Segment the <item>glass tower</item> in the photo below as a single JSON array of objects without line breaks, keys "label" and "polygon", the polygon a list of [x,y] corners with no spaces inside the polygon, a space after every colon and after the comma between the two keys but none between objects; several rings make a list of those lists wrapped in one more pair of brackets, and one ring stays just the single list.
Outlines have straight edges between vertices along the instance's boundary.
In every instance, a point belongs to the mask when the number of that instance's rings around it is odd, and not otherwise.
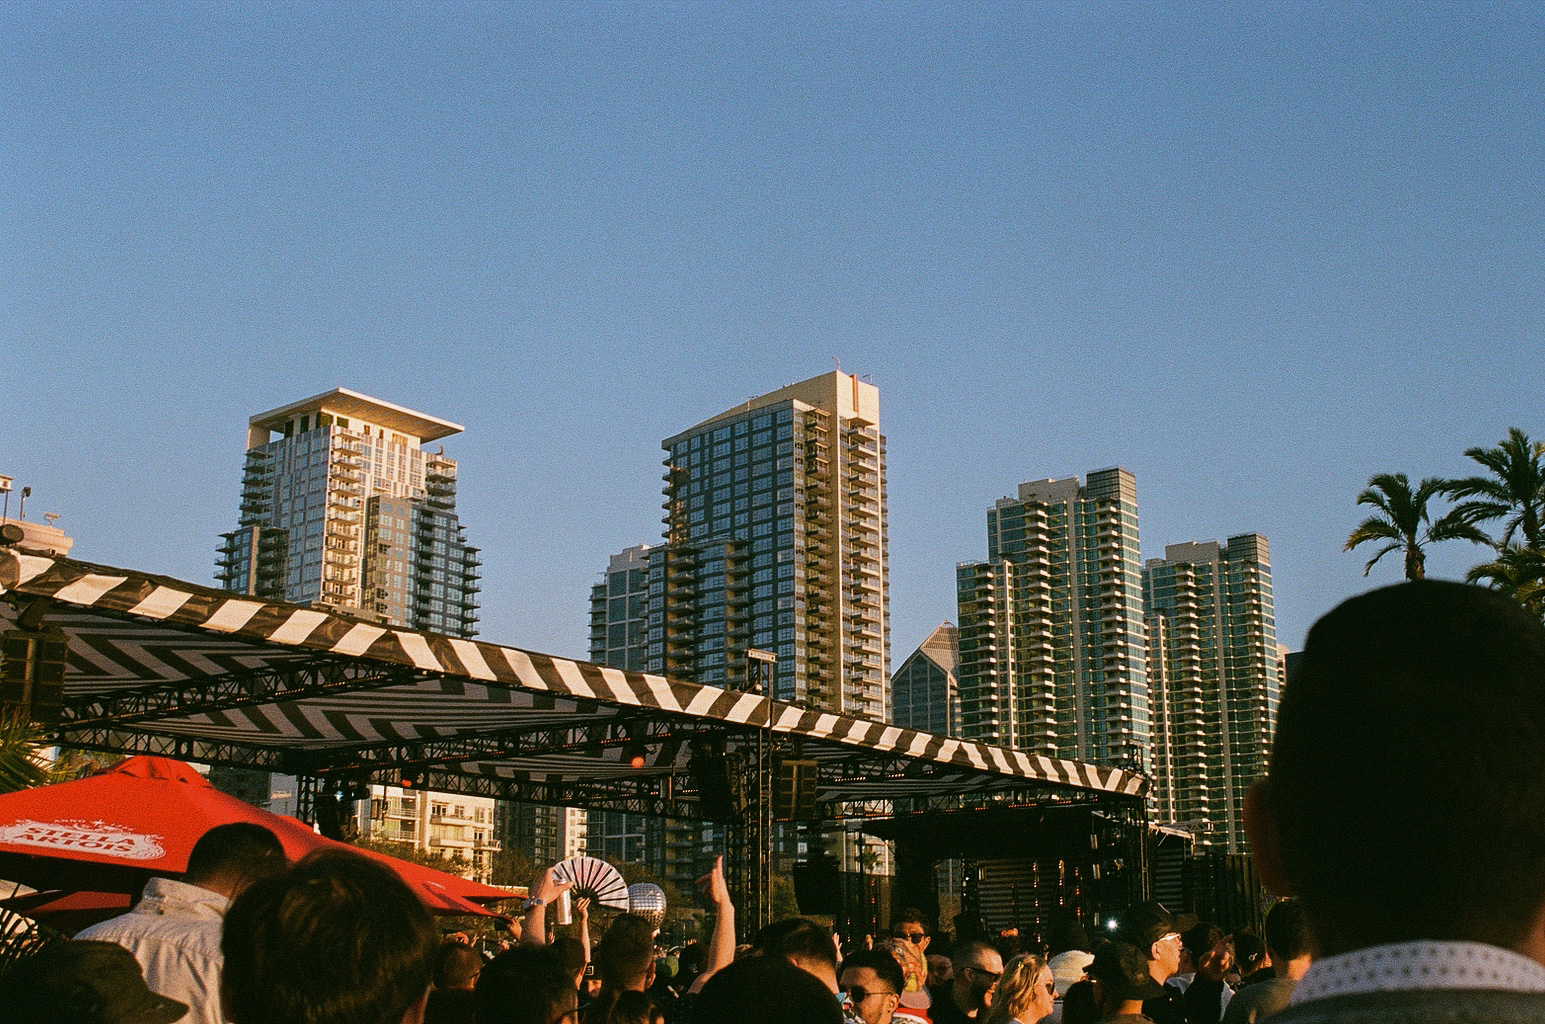
[{"label": "glass tower", "polygon": [[952,623],[944,622],[905,660],[892,676],[891,687],[893,711],[892,724],[944,736],[960,736],[959,657],[958,631]]},{"label": "glass tower", "polygon": [[748,647],[777,654],[772,695],[781,700],[884,720],[887,716],[888,608],[885,440],[880,431],[877,387],[836,371],[761,396],[664,441],[666,544],[649,552],[646,670],[702,683],[743,688]]}]

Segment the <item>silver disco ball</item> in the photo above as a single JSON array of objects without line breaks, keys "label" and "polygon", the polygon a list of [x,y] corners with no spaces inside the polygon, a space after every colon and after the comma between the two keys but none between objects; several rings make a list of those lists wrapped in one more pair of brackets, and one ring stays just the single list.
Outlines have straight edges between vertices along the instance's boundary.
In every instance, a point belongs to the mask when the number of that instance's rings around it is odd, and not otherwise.
[{"label": "silver disco ball", "polygon": [[666,915],[666,900],[664,892],[659,886],[652,883],[643,882],[634,884],[628,887],[628,903],[630,912],[643,918],[656,928],[660,927]]}]

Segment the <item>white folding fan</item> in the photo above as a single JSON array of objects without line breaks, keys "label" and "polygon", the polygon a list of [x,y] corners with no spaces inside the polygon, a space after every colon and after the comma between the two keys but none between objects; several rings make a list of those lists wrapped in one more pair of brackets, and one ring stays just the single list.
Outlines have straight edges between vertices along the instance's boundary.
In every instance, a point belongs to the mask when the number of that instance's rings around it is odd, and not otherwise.
[{"label": "white folding fan", "polygon": [[625,911],[629,909],[629,896],[627,884],[616,868],[601,859],[585,856],[577,856],[563,860],[554,866],[554,872],[560,879],[572,881],[574,885],[571,891],[574,897],[588,897],[593,904]]}]

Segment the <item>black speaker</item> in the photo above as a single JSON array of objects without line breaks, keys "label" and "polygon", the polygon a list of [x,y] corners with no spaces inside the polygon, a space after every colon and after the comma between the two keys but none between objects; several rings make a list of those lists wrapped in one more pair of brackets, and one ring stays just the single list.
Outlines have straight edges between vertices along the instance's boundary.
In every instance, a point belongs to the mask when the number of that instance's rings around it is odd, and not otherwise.
[{"label": "black speaker", "polygon": [[33,721],[46,726],[57,725],[60,715],[67,656],[67,641],[63,631],[51,630],[39,632],[24,630],[11,630],[0,637],[0,705],[21,710]]},{"label": "black speaker", "polygon": [[744,799],[722,736],[698,736],[690,742],[690,753],[687,767],[693,786],[697,789],[700,812],[706,820],[724,822],[734,822],[739,820],[744,810]]},{"label": "black speaker", "polygon": [[796,863],[792,866],[792,878],[800,915],[837,915],[841,908],[841,881],[838,862],[833,858],[819,853],[808,861]]},{"label": "black speaker", "polygon": [[782,821],[807,820],[815,818],[819,775],[818,761],[802,759],[783,759],[778,762],[772,790],[772,810],[774,819]]}]

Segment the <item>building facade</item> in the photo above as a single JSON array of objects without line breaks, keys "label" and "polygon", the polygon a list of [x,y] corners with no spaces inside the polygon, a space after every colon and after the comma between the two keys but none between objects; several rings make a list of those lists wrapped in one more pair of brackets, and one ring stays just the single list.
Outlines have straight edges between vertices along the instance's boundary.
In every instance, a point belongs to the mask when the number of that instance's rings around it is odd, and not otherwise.
[{"label": "building facade", "polygon": [[456,512],[456,463],[441,451],[426,451],[422,445],[460,432],[461,426],[344,389],[337,389],[250,418],[238,529],[222,535],[217,577],[226,590],[305,605],[325,606],[392,624],[468,638],[477,632],[478,550],[468,545]]},{"label": "building facade", "polygon": [[[424,445],[461,432],[457,424],[340,388],[250,418],[238,528],[223,535],[216,576],[226,590],[278,601],[335,609],[367,620],[459,637],[476,634],[479,552],[468,544],[456,511],[457,465],[442,450],[425,450]],[[371,787],[371,799],[355,806],[355,823],[362,835],[411,842],[418,850],[460,857],[467,875],[487,880],[494,850],[492,800]],[[293,807],[295,786],[292,778],[232,769],[210,775],[219,787],[263,807]]]},{"label": "building facade", "polygon": [[952,623],[944,622],[933,631],[893,674],[891,682],[892,724],[944,736],[961,736],[961,710],[958,679],[959,667],[958,631]]},{"label": "building facade", "polygon": [[393,786],[373,786],[371,800],[356,803],[356,827],[359,833],[375,839],[406,844],[422,852],[442,857],[456,863],[463,875],[487,883],[492,880],[493,854],[501,848],[495,837],[496,805],[494,799],[467,795],[412,791]]},{"label": "building facade", "polygon": [[1270,557],[1266,537],[1246,533],[1227,540],[1167,545],[1164,559],[1149,559],[1142,572],[1144,606],[1148,635],[1147,659],[1153,711],[1153,795],[1155,820],[1193,830],[1203,844],[1225,845],[1231,854],[1249,851],[1243,827],[1243,800],[1250,785],[1266,771],[1283,672],[1276,640]]},{"label": "building facade", "polygon": [[1084,482],[1074,478],[1023,483],[1014,498],[1004,497],[987,513],[988,558],[957,566],[959,680],[963,737],[1093,763],[1147,769],[1150,724],[1135,477],[1123,468],[1091,472]]},{"label": "building facade", "polygon": [[760,396],[664,441],[666,543],[650,552],[646,670],[707,684],[744,688],[748,648],[777,654],[772,696],[778,699],[882,720],[888,717],[888,555],[884,435],[880,433],[878,388],[849,375],[833,372]]}]

